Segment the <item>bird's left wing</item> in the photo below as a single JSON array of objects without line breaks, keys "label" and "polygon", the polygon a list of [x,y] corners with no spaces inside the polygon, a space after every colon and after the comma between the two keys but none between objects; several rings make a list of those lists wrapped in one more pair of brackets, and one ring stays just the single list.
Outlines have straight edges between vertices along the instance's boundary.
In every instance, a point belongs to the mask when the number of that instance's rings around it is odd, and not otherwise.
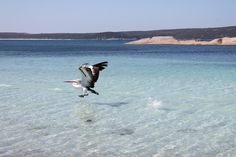
[{"label": "bird's left wing", "polygon": [[82,76],[81,82],[82,86],[87,87],[92,87],[93,89],[94,85],[93,76],[91,69],[85,66],[80,66],[79,68],[80,72],[81,70]]}]

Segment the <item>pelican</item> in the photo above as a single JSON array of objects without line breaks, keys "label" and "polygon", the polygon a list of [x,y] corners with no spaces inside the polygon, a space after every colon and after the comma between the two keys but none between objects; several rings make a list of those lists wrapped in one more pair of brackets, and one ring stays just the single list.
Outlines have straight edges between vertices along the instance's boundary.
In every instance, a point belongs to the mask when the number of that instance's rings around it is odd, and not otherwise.
[{"label": "pelican", "polygon": [[82,74],[82,79],[72,80],[68,80],[63,82],[70,83],[71,83],[73,87],[77,88],[82,89],[83,93],[82,95],[79,95],[79,97],[84,97],[89,95],[88,91],[94,94],[99,95],[99,93],[92,89],[90,88],[94,88],[94,86],[97,81],[99,77],[99,72],[106,68],[108,63],[106,60],[105,62],[101,62],[93,65],[88,65],[90,64],[86,63],[83,64],[78,68]]}]

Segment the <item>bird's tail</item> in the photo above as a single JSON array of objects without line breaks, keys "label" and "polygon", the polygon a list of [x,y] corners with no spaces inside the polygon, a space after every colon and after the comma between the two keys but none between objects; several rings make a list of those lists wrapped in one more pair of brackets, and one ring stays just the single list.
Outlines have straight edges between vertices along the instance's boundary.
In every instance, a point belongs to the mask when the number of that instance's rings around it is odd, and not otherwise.
[{"label": "bird's tail", "polygon": [[92,65],[100,68],[98,69],[101,70],[106,69],[104,68],[108,66],[108,62],[106,61],[102,62]]}]

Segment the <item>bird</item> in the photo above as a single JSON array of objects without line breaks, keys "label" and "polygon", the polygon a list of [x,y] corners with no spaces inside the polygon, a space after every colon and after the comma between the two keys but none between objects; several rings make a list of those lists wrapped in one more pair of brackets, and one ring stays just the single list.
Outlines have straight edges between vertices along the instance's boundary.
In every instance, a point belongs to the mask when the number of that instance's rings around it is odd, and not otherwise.
[{"label": "bird", "polygon": [[108,62],[106,61],[91,65],[90,65],[87,63],[82,64],[82,65],[77,69],[81,71],[82,77],[81,79],[71,80],[63,81],[66,83],[71,83],[73,87],[77,88],[82,89],[83,93],[82,95],[77,95],[80,97],[84,97],[89,95],[89,91],[90,92],[94,94],[99,95],[99,93],[91,88],[94,88],[97,81],[98,80],[100,71],[104,70],[108,65]]}]

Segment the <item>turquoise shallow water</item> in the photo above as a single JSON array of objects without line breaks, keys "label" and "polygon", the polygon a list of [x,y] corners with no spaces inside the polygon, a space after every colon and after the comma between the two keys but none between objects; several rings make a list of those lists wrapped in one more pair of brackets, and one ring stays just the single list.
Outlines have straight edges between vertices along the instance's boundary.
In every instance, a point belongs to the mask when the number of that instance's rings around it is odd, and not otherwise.
[{"label": "turquoise shallow water", "polygon": [[[92,156],[153,156],[157,157],[190,156],[206,156],[213,157],[236,156],[236,46],[188,46],[154,45],[124,45],[122,41],[0,41],[0,156]],[[95,88],[101,95],[91,95],[83,99],[76,96],[81,92],[62,82],[65,80],[79,78],[77,67],[84,62],[96,63],[102,61],[109,61],[109,67],[103,71]]]}]

